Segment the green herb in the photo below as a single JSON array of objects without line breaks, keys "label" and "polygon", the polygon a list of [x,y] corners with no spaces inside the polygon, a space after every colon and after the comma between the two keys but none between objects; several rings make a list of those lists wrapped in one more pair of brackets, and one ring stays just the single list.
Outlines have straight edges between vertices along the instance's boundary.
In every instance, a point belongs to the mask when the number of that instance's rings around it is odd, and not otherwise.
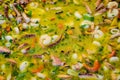
[{"label": "green herb", "polygon": [[22,72],[24,73],[20,73],[16,78],[16,80],[23,80],[27,72]]},{"label": "green herb", "polygon": [[59,66],[56,66],[52,69],[52,73],[57,74],[59,70]]},{"label": "green herb", "polygon": [[88,24],[84,24],[84,25],[79,26],[84,29],[89,28],[89,25]]},{"label": "green herb", "polygon": [[88,14],[84,14],[83,16],[84,20],[93,21],[94,21],[94,17],[92,15]]},{"label": "green herb", "polygon": [[30,11],[26,14],[30,17],[32,17],[32,11]]},{"label": "green herb", "polygon": [[29,52],[31,54],[35,52],[35,48],[31,49],[27,52]]},{"label": "green herb", "polygon": [[11,43],[14,41],[12,39],[8,41]]},{"label": "green herb", "polygon": [[120,8],[120,4],[119,3],[118,8]]},{"label": "green herb", "polygon": [[23,12],[24,11],[22,7],[19,5],[16,6],[18,10]]},{"label": "green herb", "polygon": [[77,76],[79,74],[77,72],[71,69],[68,69],[67,72],[67,74],[74,76]]},{"label": "green herb", "polygon": [[4,20],[4,17],[0,15],[0,20]]}]

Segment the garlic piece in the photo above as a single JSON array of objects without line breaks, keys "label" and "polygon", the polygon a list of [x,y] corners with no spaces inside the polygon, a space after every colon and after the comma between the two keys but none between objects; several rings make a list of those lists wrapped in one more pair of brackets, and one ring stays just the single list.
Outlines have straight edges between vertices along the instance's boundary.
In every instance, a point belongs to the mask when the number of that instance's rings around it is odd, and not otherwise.
[{"label": "garlic piece", "polygon": [[77,10],[74,14],[76,18],[80,19],[81,18],[83,17],[81,15]]},{"label": "garlic piece", "polygon": [[41,73],[37,72],[39,73],[36,73],[37,76],[44,79],[46,76],[45,74]]},{"label": "garlic piece", "polygon": [[27,23],[23,23],[22,26],[23,29],[27,29],[29,25]]},{"label": "garlic piece", "polygon": [[97,46],[101,46],[100,42],[96,41],[93,41],[93,44]]},{"label": "garlic piece", "polygon": [[16,33],[17,34],[19,34],[19,28],[17,27],[15,27],[14,30]]},{"label": "garlic piece", "polygon": [[11,45],[10,41],[9,43],[8,41],[5,45],[6,47],[10,47]]},{"label": "garlic piece", "polygon": [[73,59],[77,59],[78,56],[75,52],[72,56]]},{"label": "garlic piece", "polygon": [[32,18],[31,21],[33,23],[40,22],[40,19],[38,18]]},{"label": "garlic piece", "polygon": [[34,27],[38,27],[40,25],[35,23],[30,23],[30,26]]},{"label": "garlic piece", "polygon": [[5,39],[8,41],[13,40],[13,37],[8,35],[9,36],[5,36]]},{"label": "garlic piece", "polygon": [[112,57],[108,60],[111,62],[118,62],[119,60],[119,58],[117,57]]}]

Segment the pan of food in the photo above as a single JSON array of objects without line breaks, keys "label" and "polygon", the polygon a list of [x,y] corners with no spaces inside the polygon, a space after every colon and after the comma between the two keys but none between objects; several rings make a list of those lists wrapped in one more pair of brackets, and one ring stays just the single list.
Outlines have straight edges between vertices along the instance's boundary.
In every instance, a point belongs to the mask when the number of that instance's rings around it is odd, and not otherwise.
[{"label": "pan of food", "polygon": [[120,0],[0,0],[0,80],[120,80]]}]

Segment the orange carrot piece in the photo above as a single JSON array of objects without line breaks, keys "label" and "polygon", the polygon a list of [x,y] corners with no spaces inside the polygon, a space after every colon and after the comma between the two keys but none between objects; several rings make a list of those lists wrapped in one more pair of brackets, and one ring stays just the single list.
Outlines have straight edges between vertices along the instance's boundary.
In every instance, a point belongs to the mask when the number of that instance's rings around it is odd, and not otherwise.
[{"label": "orange carrot piece", "polygon": [[73,33],[73,31],[72,30],[69,30],[68,29],[67,34],[72,35]]},{"label": "orange carrot piece", "polygon": [[32,73],[36,73],[41,71],[44,67],[42,64],[41,66],[40,66],[36,69],[34,69],[33,68]]},{"label": "orange carrot piece", "polygon": [[4,77],[2,76],[0,76],[0,80],[4,80]]},{"label": "orange carrot piece", "polygon": [[54,17],[49,20],[53,21],[55,20],[55,17]]},{"label": "orange carrot piece", "polygon": [[43,0],[41,1],[45,3],[46,1],[47,0]]},{"label": "orange carrot piece", "polygon": [[59,29],[63,29],[64,25],[61,23],[59,23],[58,26]]}]

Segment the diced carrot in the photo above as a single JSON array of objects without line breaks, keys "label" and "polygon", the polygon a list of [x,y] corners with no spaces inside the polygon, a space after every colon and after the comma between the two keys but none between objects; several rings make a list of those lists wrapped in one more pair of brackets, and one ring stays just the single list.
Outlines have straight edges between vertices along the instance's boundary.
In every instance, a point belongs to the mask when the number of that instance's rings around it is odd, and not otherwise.
[{"label": "diced carrot", "polygon": [[68,29],[67,34],[72,35],[73,33],[73,31],[72,30],[69,30]]},{"label": "diced carrot", "polygon": [[47,77],[45,80],[51,80],[51,79]]},{"label": "diced carrot", "polygon": [[4,77],[2,76],[0,76],[0,80],[4,80]]},{"label": "diced carrot", "polygon": [[41,66],[40,66],[36,69],[34,69],[33,68],[32,73],[36,73],[41,71],[44,67],[42,64]]},{"label": "diced carrot", "polygon": [[31,45],[32,48],[36,47],[35,46],[35,39],[33,39]]},{"label": "diced carrot", "polygon": [[2,34],[2,31],[0,31],[0,38]]},{"label": "diced carrot", "polygon": [[8,32],[10,32],[11,29],[10,26],[8,26],[4,29]]},{"label": "diced carrot", "polygon": [[51,21],[55,20],[55,17],[54,17],[50,19]]},{"label": "diced carrot", "polygon": [[35,66],[37,64],[37,60],[35,59],[32,60],[34,64]]},{"label": "diced carrot", "polygon": [[59,29],[63,29],[64,27],[65,26],[61,23],[59,23],[58,26]]},{"label": "diced carrot", "polygon": [[47,0],[43,0],[41,1],[45,3],[46,1]]}]

